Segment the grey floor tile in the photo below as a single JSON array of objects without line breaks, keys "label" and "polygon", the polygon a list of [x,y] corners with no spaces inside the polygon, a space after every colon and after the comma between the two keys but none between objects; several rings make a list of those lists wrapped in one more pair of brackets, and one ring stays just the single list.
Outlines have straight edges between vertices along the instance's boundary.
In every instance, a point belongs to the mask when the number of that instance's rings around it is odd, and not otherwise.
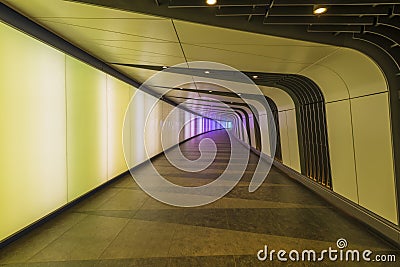
[{"label": "grey floor tile", "polygon": [[[187,266],[327,266],[399,266],[393,263],[380,264],[324,262],[260,262],[256,257],[256,252],[266,244],[275,249],[325,249],[336,244],[336,240],[340,237],[348,239],[349,248],[370,248],[381,253],[394,253],[400,261],[399,250],[369,231],[366,227],[336,210],[322,199],[288,177],[275,168],[271,169],[264,183],[257,191],[249,193],[248,186],[258,161],[258,156],[251,154],[246,169],[239,184],[223,199],[202,207],[192,208],[178,208],[161,203],[151,198],[141,190],[130,175],[122,177],[63,213],[0,251],[0,265],[17,267],[78,266],[87,267],[96,266],[138,266],[142,267]],[[208,183],[220,175],[224,170],[230,155],[229,145],[222,131],[208,136],[214,138],[220,151],[217,158],[209,168],[201,172],[194,174],[175,169],[167,160],[165,156],[160,156],[152,161],[156,168],[172,182],[186,186],[197,186]],[[201,138],[195,138],[181,145],[183,153],[193,160],[199,156],[198,144]],[[239,166],[242,155],[233,155],[234,161]],[[136,173],[144,173],[149,164],[135,170]],[[165,190],[161,187],[156,190]]]},{"label": "grey floor tile", "polygon": [[115,218],[89,215],[69,230],[60,237],[38,253],[28,261],[33,262],[60,261],[75,260],[93,260],[98,258],[101,254],[114,239],[127,223],[129,219],[123,218]]},{"label": "grey floor tile", "polygon": [[30,233],[4,248],[0,250],[0,264],[7,263],[21,263],[26,261],[43,249],[87,216],[86,214],[72,213],[68,212],[60,215],[31,232]]}]

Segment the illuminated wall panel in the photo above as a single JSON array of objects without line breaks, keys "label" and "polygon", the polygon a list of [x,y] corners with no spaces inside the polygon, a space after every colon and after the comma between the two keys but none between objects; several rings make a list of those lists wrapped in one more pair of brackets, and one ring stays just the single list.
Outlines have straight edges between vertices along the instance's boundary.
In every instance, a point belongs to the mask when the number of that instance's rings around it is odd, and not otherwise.
[{"label": "illuminated wall panel", "polygon": [[[122,140],[128,144],[126,155],[131,168],[148,159],[144,149],[144,124],[147,119],[147,141],[150,157],[162,152],[160,138],[162,122],[173,107],[163,102],[158,102],[149,116],[149,111],[153,106],[155,98],[132,87],[88,65],[58,51],[3,24],[0,24],[0,55],[2,59],[0,63],[0,117],[3,127],[0,133],[1,158],[2,166],[0,170],[0,241],[39,219],[127,170],[127,166],[124,158]],[[194,115],[180,110],[166,130],[169,137],[169,146],[176,144],[181,122]],[[127,122],[128,126],[122,137],[125,110],[134,93],[137,93]],[[195,130],[195,121],[186,125],[185,137],[190,138],[191,129]]]},{"label": "illuminated wall panel", "polygon": [[132,98],[132,102],[129,107],[129,114],[132,114],[131,121],[131,130],[130,134],[131,134],[132,161],[132,165],[134,166],[141,163],[145,160],[144,135],[145,123],[145,93],[141,91],[137,90]]},{"label": "illuminated wall panel", "polygon": [[286,111],[283,111],[279,112],[279,120],[280,134],[281,146],[282,160],[283,164],[288,165],[286,166],[291,166],[290,155],[289,139],[288,134],[287,120],[286,115]]},{"label": "illuminated wall panel", "polygon": [[183,117],[184,122],[184,126],[182,130],[184,133],[183,132],[184,139],[190,138],[191,134],[191,121],[190,123],[191,118],[191,114],[186,112],[184,114],[184,119]]},{"label": "illuminated wall panel", "polygon": [[203,122],[202,118],[198,118],[197,120],[196,129],[196,134],[199,134],[203,132],[203,127],[202,120]]},{"label": "illuminated wall panel", "polygon": [[188,138],[195,135],[196,134],[195,129],[195,116],[192,114],[190,114],[190,132],[188,136]]},{"label": "illuminated wall panel", "polygon": [[301,172],[300,162],[299,149],[298,140],[297,127],[296,118],[296,114],[294,109],[291,109],[286,111],[287,132],[288,138],[289,147],[290,159],[290,164],[289,166],[293,169],[299,172]]},{"label": "illuminated wall panel", "polygon": [[333,190],[343,196],[351,200],[356,203],[358,203],[357,183],[356,176],[353,142],[352,123],[351,119],[350,104],[349,100],[345,100],[343,101],[335,102],[326,104],[327,123],[330,158]]},{"label": "illuminated wall panel", "polygon": [[247,133],[247,123],[244,117],[244,116],[241,115],[242,120],[241,120],[242,136],[243,138],[242,139],[243,141],[248,143],[249,137]]},{"label": "illuminated wall panel", "polygon": [[70,201],[89,191],[107,180],[107,113],[106,74],[68,56],[66,59],[66,71],[67,119],[67,145],[68,187],[68,200]]},{"label": "illuminated wall panel", "polygon": [[249,139],[251,140],[251,143],[253,147],[256,147],[256,141],[254,127],[254,120],[253,115],[249,115],[249,123],[251,131],[250,130],[250,135]]},{"label": "illuminated wall panel", "polygon": [[0,120],[2,125],[0,133],[1,160],[0,177],[0,241],[65,204],[67,200],[66,153],[66,125],[64,80],[65,64],[64,54],[50,48],[42,43],[0,23]]},{"label": "illuminated wall panel", "polygon": [[279,118],[279,129],[281,146],[282,162],[289,167],[298,172],[301,172],[299,151],[297,129],[295,109],[290,109],[292,110],[280,111],[278,112]]},{"label": "illuminated wall panel", "polygon": [[244,128],[244,123],[240,120],[238,120],[238,124],[239,122],[238,127],[239,135],[241,140],[244,140],[245,136],[244,131],[245,133]]},{"label": "illuminated wall panel", "polygon": [[115,177],[127,170],[127,166],[123,152],[122,132],[125,113],[129,103],[131,86],[111,76],[107,75],[107,105],[108,123],[107,127],[108,131],[108,154],[108,179]]},{"label": "illuminated wall panel", "polygon": [[178,142],[179,127],[180,113],[178,112],[174,112],[170,114],[174,108],[174,107],[164,102],[162,102],[162,119],[163,125],[165,122],[164,128],[162,133],[163,135],[164,141],[165,143],[163,144],[165,149],[167,149],[174,145]]},{"label": "illuminated wall panel", "polygon": [[146,119],[145,131],[144,138],[145,136],[146,148],[148,157],[152,157],[156,155],[162,151],[161,146],[161,141],[160,137],[161,133],[161,127],[160,122],[162,119],[162,110],[161,101],[152,96],[147,94],[145,97],[145,106],[146,106],[145,110],[149,112],[144,114],[148,115]]},{"label": "illuminated wall panel", "polygon": [[270,146],[269,134],[268,119],[266,114],[265,114],[259,117],[259,119],[260,130],[262,145],[262,152],[270,156],[271,156],[271,150]]},{"label": "illuminated wall panel", "polygon": [[185,122],[186,112],[182,111],[179,111],[179,122],[181,122],[180,124],[176,124],[177,129],[179,132],[179,140],[182,141],[185,139],[185,128],[183,126]]},{"label": "illuminated wall panel", "polygon": [[[130,112],[126,112],[126,114],[127,118],[125,119],[123,128],[122,132],[123,138],[123,142],[124,146],[123,146],[126,163],[128,169],[134,167],[134,157],[133,152],[134,148],[133,145],[134,145],[132,136],[133,136],[132,130],[133,118],[132,114]],[[132,87],[133,86],[129,86],[128,94],[129,96],[129,104],[131,101],[133,96],[137,89]]]},{"label": "illuminated wall panel", "polygon": [[354,133],[355,153],[358,187],[360,205],[361,205],[392,222],[397,223],[396,199],[391,138],[390,119],[388,97],[387,93],[357,98],[351,100],[353,119]]}]

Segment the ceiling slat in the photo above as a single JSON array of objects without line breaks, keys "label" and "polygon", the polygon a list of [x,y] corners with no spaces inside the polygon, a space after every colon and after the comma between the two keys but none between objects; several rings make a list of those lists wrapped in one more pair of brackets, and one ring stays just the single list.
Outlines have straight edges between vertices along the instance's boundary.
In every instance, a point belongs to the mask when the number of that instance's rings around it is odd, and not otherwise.
[{"label": "ceiling slat", "polygon": [[205,0],[170,0],[169,3],[169,8],[177,8],[198,7],[205,7],[226,6],[266,6],[268,1],[264,0],[218,0],[217,4],[213,6],[207,5]]},{"label": "ceiling slat", "polygon": [[265,15],[267,8],[268,7],[261,6],[260,6],[253,7],[224,7],[216,10],[216,16],[240,16],[259,15]]},{"label": "ceiling slat", "polygon": [[392,14],[395,15],[400,15],[400,4],[395,6],[394,5],[393,12]]},{"label": "ceiling slat", "polygon": [[399,0],[274,0],[274,6],[290,6],[311,5],[327,5],[331,6],[338,5],[388,5],[399,4]]},{"label": "ceiling slat", "polygon": [[374,25],[374,17],[353,17],[349,16],[345,17],[335,16],[326,17],[322,16],[318,17],[314,16],[315,17],[300,17],[292,16],[294,17],[280,16],[273,17],[268,17],[264,19],[264,24],[275,25],[307,25],[311,24],[322,25]]},{"label": "ceiling slat", "polygon": [[[388,15],[390,9],[394,6],[388,5],[378,6],[374,7],[370,6],[363,7],[352,5],[354,6],[335,6],[329,7],[327,12],[322,15],[325,16],[349,16],[372,15],[376,16],[379,15]],[[269,10],[268,16],[315,16],[313,13],[313,6],[275,6]]]},{"label": "ceiling slat", "polygon": [[359,26],[339,25],[310,25],[307,30],[309,32],[340,32],[357,33],[361,33],[363,30],[363,26]]},{"label": "ceiling slat", "polygon": [[[371,6],[362,7],[354,5],[352,6],[334,6],[329,8],[327,12],[322,15],[325,16],[382,16],[389,15],[391,10],[393,10],[393,5],[385,5],[373,7]],[[313,10],[313,6],[275,6],[268,11],[268,16],[307,16],[314,17]],[[223,7],[216,10],[216,16],[234,16],[265,15],[268,7],[258,6],[255,7]],[[394,9],[393,14],[397,15],[400,11],[400,5]]]},{"label": "ceiling slat", "polygon": [[[367,6],[384,5],[392,5],[399,4],[399,0],[274,0],[274,6],[302,6],[325,5],[333,6],[340,5],[363,5]],[[211,6],[207,4],[205,0],[169,0],[169,7],[172,8],[202,7],[229,6],[267,6],[270,2],[266,0],[218,0],[216,5]]]}]

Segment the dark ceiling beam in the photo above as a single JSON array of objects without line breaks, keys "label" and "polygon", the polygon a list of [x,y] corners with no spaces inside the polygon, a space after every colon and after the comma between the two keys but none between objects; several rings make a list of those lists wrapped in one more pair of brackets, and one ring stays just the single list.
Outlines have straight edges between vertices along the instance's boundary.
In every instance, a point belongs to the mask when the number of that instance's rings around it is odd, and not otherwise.
[{"label": "dark ceiling beam", "polygon": [[169,96],[171,98],[178,99],[195,100],[198,102],[218,103],[222,103],[221,102],[228,105],[239,105],[243,106],[243,104],[247,105],[244,103],[229,101],[220,101],[208,99],[204,99],[200,98],[200,99],[195,98],[197,99],[187,97]]},{"label": "dark ceiling beam", "polygon": [[392,15],[400,15],[400,4],[395,6],[394,6],[392,11]]},{"label": "dark ceiling beam", "polygon": [[[382,6],[375,6],[377,7],[367,6],[363,7],[352,5],[354,6],[333,6],[328,8],[327,12],[320,16],[368,16],[389,15],[390,11],[393,7],[392,5]],[[275,6],[271,8],[268,14],[268,17],[275,16],[307,16],[316,17],[313,13],[313,6]]]},{"label": "dark ceiling beam", "polygon": [[312,24],[323,25],[373,25],[376,21],[374,17],[364,17],[342,16],[332,16],[328,17],[322,16],[319,17],[315,16],[311,17],[302,16],[304,17],[294,16],[290,17],[286,16],[277,16],[273,17],[268,17],[264,18],[263,24],[274,25],[308,25]]},{"label": "dark ceiling beam", "polygon": [[[191,106],[196,106],[198,108],[212,108],[216,110],[219,110],[230,111],[230,107],[219,106],[209,105],[194,103],[187,102],[183,103],[183,104]],[[195,100],[197,99],[192,99]]]},{"label": "dark ceiling beam", "polygon": [[274,2],[274,6],[290,6],[311,5],[327,5],[331,6],[338,5],[389,5],[399,4],[399,0],[275,0]]},{"label": "dark ceiling beam", "polygon": [[192,107],[193,111],[194,111],[203,115],[203,117],[206,113],[210,115],[221,115],[221,114],[225,115],[230,114],[228,115],[233,115],[236,113],[233,111],[225,111],[212,109],[208,110],[202,109],[198,107]]},{"label": "dark ceiling beam", "polygon": [[268,1],[264,0],[219,0],[217,1],[217,5],[211,6],[207,4],[205,0],[170,0],[169,3],[168,7],[171,8],[178,8],[199,7],[206,7],[227,6],[266,6]]},{"label": "dark ceiling beam", "polygon": [[163,66],[156,66],[148,65],[132,64],[124,63],[110,62],[109,64],[121,66],[131,67],[145,69],[157,71],[162,71],[164,69]]},{"label": "dark ceiling beam", "polygon": [[364,26],[360,26],[338,25],[309,25],[307,31],[310,32],[337,32],[358,33],[362,33],[364,29]]},{"label": "dark ceiling beam", "polygon": [[[376,5],[390,5],[399,4],[399,1],[395,0],[274,0],[273,6],[302,6],[325,5],[333,6],[336,5]],[[218,0],[216,5],[208,5],[205,0],[170,0],[168,8],[177,8],[200,7],[213,7],[236,6],[267,6],[270,2],[266,0]]]},{"label": "dark ceiling beam", "polygon": [[226,7],[220,8],[216,10],[216,16],[251,16],[249,15],[256,16],[265,15],[267,10],[265,6],[257,6],[255,7]]},{"label": "dark ceiling beam", "polygon": [[[400,10],[398,9],[394,9],[392,5],[384,5],[375,7],[371,6],[359,7],[361,6],[352,5],[354,6],[333,6],[329,8],[327,12],[321,16],[383,16],[391,14],[397,14]],[[216,10],[216,16],[248,16],[250,15],[255,16],[266,15],[267,7],[261,6],[252,7],[248,6],[243,7],[222,7]],[[313,6],[275,6],[268,10],[268,17],[275,16],[307,16],[314,17],[313,10]]]},{"label": "dark ceiling beam", "polygon": [[[252,111],[250,107],[249,107],[247,103],[240,102],[226,101],[220,101],[208,99],[196,99],[188,97],[183,97],[169,96],[170,98],[174,98],[176,102],[178,100],[176,99],[195,100],[196,100],[196,105],[201,105],[202,104],[197,104],[199,102],[204,102],[208,104],[211,103],[219,103],[217,104],[223,103],[229,106],[233,109],[239,109],[231,106],[240,106],[242,111],[249,114],[253,112]],[[209,105],[213,107],[215,106],[213,105]],[[194,105],[195,105],[194,103],[190,103]]]},{"label": "dark ceiling beam", "polygon": [[198,107],[192,107],[193,111],[194,111],[203,115],[204,116],[205,116],[207,112],[208,117],[209,116],[221,115],[226,116],[235,116],[236,112],[235,111],[231,111],[213,110],[208,110],[202,109]]},{"label": "dark ceiling beam", "polygon": [[207,110],[197,107],[191,107],[193,110],[194,111],[201,114],[205,115],[207,113],[212,115],[219,114],[232,114],[232,115],[236,113],[233,111],[225,111],[213,109]]},{"label": "dark ceiling beam", "polygon": [[[210,110],[202,110],[199,108],[193,108],[193,111],[197,112],[201,114],[203,114],[203,116],[207,115],[208,117],[212,117],[217,115],[221,117],[231,116],[236,116],[236,112],[234,111],[228,111]],[[219,118],[221,119],[223,118]]]},{"label": "dark ceiling beam", "polygon": [[371,26],[365,27],[364,33],[371,33],[379,35],[384,37],[392,42],[392,46],[394,44],[396,44],[396,46],[400,46],[400,32],[394,28],[383,24],[380,24],[380,25],[373,27],[375,26]]},{"label": "dark ceiling beam", "polygon": [[[201,90],[193,88],[174,87],[170,87],[158,85],[146,85],[150,88],[159,88],[167,90],[174,90],[184,92],[189,92],[201,94],[214,95],[239,98],[240,96],[236,93],[230,91],[228,92],[224,91],[210,90]],[[244,96],[243,97],[250,94],[240,94]]]},{"label": "dark ceiling beam", "polygon": [[377,22],[378,26],[380,24],[387,25],[389,26],[397,29],[400,30],[400,16],[396,16],[392,18],[384,17],[379,17]]},{"label": "dark ceiling beam", "polygon": [[398,46],[394,46],[393,48],[393,42],[387,38],[382,34],[378,34],[375,32],[370,31],[364,34],[354,34],[353,38],[355,39],[359,39],[370,43],[374,45],[386,53],[393,61],[396,65],[397,67],[397,71],[396,75],[400,75],[400,47]]},{"label": "dark ceiling beam", "polygon": [[[209,107],[213,109],[218,110],[230,111],[231,108],[229,107],[213,105],[209,105],[194,103],[186,103],[188,102],[182,104],[193,106],[200,106],[205,108],[208,109]],[[192,100],[196,100],[198,99],[194,99]]]}]

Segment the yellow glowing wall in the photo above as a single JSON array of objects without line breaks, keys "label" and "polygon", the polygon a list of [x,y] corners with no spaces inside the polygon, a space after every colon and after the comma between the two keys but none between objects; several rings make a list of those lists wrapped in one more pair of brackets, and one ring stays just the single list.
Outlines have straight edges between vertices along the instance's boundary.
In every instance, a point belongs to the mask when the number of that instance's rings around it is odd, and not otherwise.
[{"label": "yellow glowing wall", "polygon": [[66,152],[66,117],[64,84],[65,86],[65,55],[5,25],[0,23],[0,116],[1,126],[0,135],[1,161],[0,176],[0,240],[1,240],[66,203],[67,199]]},{"label": "yellow glowing wall", "polygon": [[317,83],[323,92],[326,103],[326,110],[329,148],[331,165],[333,190],[343,196],[364,207],[390,221],[397,223],[397,215],[395,185],[395,179],[393,169],[393,163],[390,122],[390,117],[387,93],[388,89],[384,75],[377,64],[367,56],[357,51],[346,48],[339,48],[333,53],[300,72]]},{"label": "yellow glowing wall", "polygon": [[392,222],[397,223],[397,215],[395,186],[391,135],[388,93],[383,93],[359,98],[351,99],[354,130],[355,159],[358,181],[359,204],[365,207]]},{"label": "yellow glowing wall", "polygon": [[288,139],[290,150],[290,167],[295,170],[299,172],[301,172],[300,161],[299,151],[298,140],[297,125],[296,118],[296,114],[294,109],[285,111],[286,112],[288,132]]},{"label": "yellow glowing wall", "polygon": [[66,62],[66,76],[67,114],[67,154],[68,176],[68,199],[72,200],[86,192],[101,184],[107,180],[107,99],[106,74],[68,56]]},{"label": "yellow glowing wall", "polygon": [[331,174],[332,178],[334,191],[358,204],[358,194],[354,152],[353,135],[352,122],[350,106],[350,100],[346,100],[326,104],[327,123],[331,170]]},{"label": "yellow glowing wall", "polygon": [[279,127],[281,147],[282,161],[284,164],[290,167],[298,172],[301,172],[299,152],[298,139],[297,129],[296,114],[294,109],[279,111]]},{"label": "yellow glowing wall", "polygon": [[162,106],[161,102],[154,97],[150,95],[145,95],[145,100],[146,110],[148,110],[145,128],[145,139],[147,154],[149,157],[153,157],[162,151],[161,144],[160,133],[161,135],[161,127],[160,123],[162,120]]},{"label": "yellow glowing wall", "polygon": [[[122,132],[125,113],[129,103],[130,97],[130,93],[133,89],[132,87],[109,75],[107,75],[107,97],[108,133],[108,143],[107,152],[108,158],[108,179],[116,176],[126,171],[127,168],[123,152]],[[130,157],[129,152],[127,157]]]},{"label": "yellow glowing wall", "polygon": [[[135,100],[133,111],[127,123],[132,126],[126,135],[122,136],[125,111],[136,90],[129,85],[36,40],[0,22],[0,119],[2,127],[0,133],[1,160],[0,177],[0,241],[22,229],[107,181],[128,170],[124,157],[122,140],[130,144],[126,153],[130,168],[148,159],[144,151],[143,143],[145,139],[151,156],[161,152],[162,148],[159,138],[162,124],[167,114],[174,107],[159,101],[148,119],[147,115],[155,98],[142,92]],[[176,144],[179,131],[179,122],[168,128],[169,139],[168,146]],[[190,114],[182,111],[175,117],[182,121]],[[148,130],[146,138],[143,131],[146,118]]]},{"label": "yellow glowing wall", "polygon": [[262,151],[260,152],[262,152],[270,156],[271,156],[271,147],[269,135],[269,131],[270,131],[268,123],[268,116],[265,114],[260,116],[258,121],[260,129],[261,140],[262,146],[261,145]]},{"label": "yellow glowing wall", "polygon": [[397,215],[392,146],[388,93],[365,96],[334,102],[326,104],[327,119],[333,190],[356,203],[392,222],[397,224]]}]

